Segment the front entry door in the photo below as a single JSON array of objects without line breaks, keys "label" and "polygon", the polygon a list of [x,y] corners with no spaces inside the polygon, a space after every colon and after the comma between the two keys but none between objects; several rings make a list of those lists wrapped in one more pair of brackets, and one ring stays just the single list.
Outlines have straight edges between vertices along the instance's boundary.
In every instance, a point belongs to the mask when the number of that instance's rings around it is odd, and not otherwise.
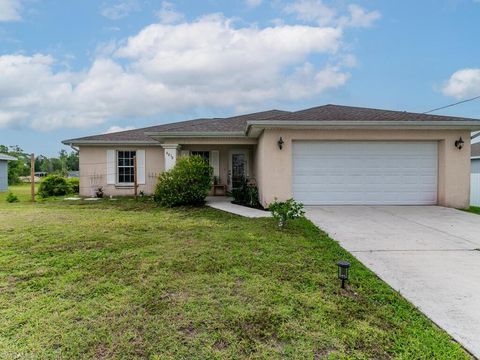
[{"label": "front entry door", "polygon": [[244,180],[248,177],[248,150],[241,150],[237,151],[230,151],[229,172],[229,188],[234,189],[238,188],[242,185]]}]

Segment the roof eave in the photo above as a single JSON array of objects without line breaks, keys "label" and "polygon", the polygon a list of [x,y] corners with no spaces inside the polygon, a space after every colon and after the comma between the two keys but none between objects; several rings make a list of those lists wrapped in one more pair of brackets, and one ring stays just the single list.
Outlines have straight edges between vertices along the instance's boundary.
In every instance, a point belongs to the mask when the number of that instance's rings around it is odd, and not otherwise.
[{"label": "roof eave", "polygon": [[188,138],[203,137],[201,138],[210,137],[223,137],[221,138],[230,137],[245,137],[245,132],[241,131],[229,132],[220,132],[215,132],[145,132],[145,135],[156,138]]},{"label": "roof eave", "polygon": [[132,140],[89,140],[74,139],[70,140],[65,140],[61,143],[68,146],[91,145],[141,145],[150,146],[161,145],[156,141],[144,141],[138,140],[140,141]]},{"label": "roof eave", "polygon": [[480,130],[480,121],[475,120],[469,121],[462,121],[458,120],[450,121],[446,120],[440,121],[304,121],[287,121],[265,120],[259,121],[247,121],[246,132],[249,136],[251,128],[265,129],[266,128],[319,128],[342,129],[448,129],[469,130],[473,131]]}]

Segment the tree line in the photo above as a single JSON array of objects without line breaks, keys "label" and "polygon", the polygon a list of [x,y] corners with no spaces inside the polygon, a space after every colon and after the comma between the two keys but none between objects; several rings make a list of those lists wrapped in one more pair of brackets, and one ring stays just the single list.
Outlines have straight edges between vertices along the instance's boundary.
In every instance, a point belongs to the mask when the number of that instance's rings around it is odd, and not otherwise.
[{"label": "tree line", "polygon": [[[70,153],[62,149],[59,152],[57,157],[51,157],[40,155],[35,158],[35,172],[43,172],[49,174],[54,173],[66,176],[69,171],[79,171],[79,157],[77,152],[73,151]],[[30,176],[30,154],[25,153],[18,145],[10,146],[0,145],[0,153],[6,154],[15,157],[17,160],[9,162],[8,171],[8,181],[10,185],[16,184],[20,182],[20,176]]]}]

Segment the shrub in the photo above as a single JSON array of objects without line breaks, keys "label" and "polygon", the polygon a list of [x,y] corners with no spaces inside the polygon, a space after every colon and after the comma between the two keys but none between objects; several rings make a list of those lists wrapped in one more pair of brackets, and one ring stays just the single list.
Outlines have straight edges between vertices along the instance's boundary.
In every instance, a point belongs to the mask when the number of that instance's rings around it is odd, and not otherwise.
[{"label": "shrub", "polygon": [[232,190],[231,194],[234,199],[234,203],[242,204],[248,206],[256,208],[260,208],[261,206],[259,200],[259,196],[258,189],[254,180],[250,179],[251,180],[245,179],[240,187]]},{"label": "shrub", "polygon": [[51,196],[62,196],[68,194],[70,191],[70,187],[65,178],[56,174],[52,174],[44,178],[40,183],[39,188],[38,195],[44,198]]},{"label": "shrub", "polygon": [[294,199],[290,199],[284,202],[279,202],[276,200],[268,207],[271,212],[273,217],[278,221],[278,225],[281,230],[285,228],[288,220],[299,218],[304,216],[305,213],[303,209],[303,204],[295,201]]},{"label": "shrub", "polygon": [[80,193],[79,192],[79,186],[80,188],[79,179],[77,178],[68,178],[67,181],[67,183],[69,187],[69,193],[76,194]]},{"label": "shrub", "polygon": [[159,176],[158,182],[156,187],[154,199],[162,206],[171,207],[185,205],[198,205],[203,204],[211,188],[212,182],[213,168],[204,159],[199,156],[192,156],[190,157],[183,157],[178,160],[174,168],[165,172]]},{"label": "shrub", "polygon": [[19,200],[17,196],[11,192],[9,192],[6,198],[6,200],[9,204],[10,203],[18,202]]}]

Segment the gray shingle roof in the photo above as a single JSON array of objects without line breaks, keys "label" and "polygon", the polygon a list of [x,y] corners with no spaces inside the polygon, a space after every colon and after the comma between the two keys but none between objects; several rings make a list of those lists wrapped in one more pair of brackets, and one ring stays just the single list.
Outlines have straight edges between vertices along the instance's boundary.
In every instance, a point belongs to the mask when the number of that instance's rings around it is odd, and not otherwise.
[{"label": "gray shingle roof", "polygon": [[417,113],[409,112],[357,107],[335,105],[330,104],[299,111],[288,113],[282,116],[275,117],[275,120],[282,121],[408,121],[471,121],[475,119]]},{"label": "gray shingle roof", "polygon": [[474,157],[480,157],[480,143],[476,143],[471,145],[471,156]]},{"label": "gray shingle roof", "polygon": [[269,111],[255,113],[225,118],[205,118],[160,125],[149,127],[126,131],[90,136],[74,139],[64,140],[63,143],[68,144],[87,141],[112,142],[126,142],[130,141],[152,143],[159,144],[144,133],[157,132],[187,132],[237,132],[244,131],[248,120],[268,120],[288,112],[277,110],[271,110]]},{"label": "gray shingle roof", "polygon": [[166,132],[221,132],[241,132],[245,131],[247,122],[251,120],[267,120],[276,119],[277,117],[288,113],[289,112],[278,110],[271,110],[267,111],[225,118],[217,118],[207,119],[203,121],[194,121],[179,127],[167,129]]},{"label": "gray shingle roof", "polygon": [[190,123],[200,123],[208,119],[196,119],[194,120],[184,121],[176,123],[167,124],[148,127],[131,130],[124,131],[90,136],[72,139],[65,140],[62,142],[68,144],[83,141],[104,141],[119,142],[128,141],[145,142],[158,143],[150,137],[145,135],[145,132],[152,131],[166,131],[170,129],[174,129],[179,128],[186,126]]},{"label": "gray shingle roof", "polygon": [[239,133],[245,131],[248,121],[265,121],[272,120],[281,122],[286,121],[397,121],[474,121],[475,119],[435,115],[367,108],[334,105],[330,104],[294,112],[273,110],[225,118],[205,118],[185,121],[126,131],[113,133],[90,136],[75,139],[63,140],[64,144],[72,144],[84,142],[133,142],[158,143],[145,133],[161,132],[166,134],[171,133],[233,133]]}]

